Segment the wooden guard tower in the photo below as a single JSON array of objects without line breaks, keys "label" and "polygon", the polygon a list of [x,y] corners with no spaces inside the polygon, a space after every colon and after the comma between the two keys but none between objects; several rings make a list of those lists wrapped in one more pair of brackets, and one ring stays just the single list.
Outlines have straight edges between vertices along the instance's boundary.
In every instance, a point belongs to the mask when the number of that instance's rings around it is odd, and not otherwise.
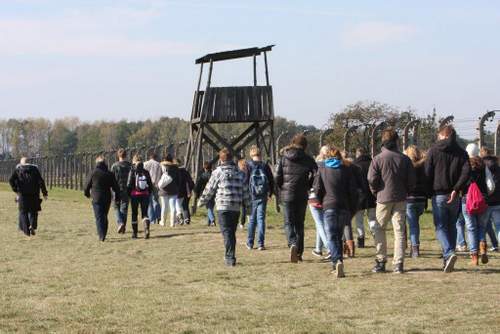
[{"label": "wooden guard tower", "polygon": [[[240,152],[253,141],[271,158],[271,164],[275,163],[274,119],[273,96],[272,87],[269,82],[269,75],[267,59],[267,52],[271,51],[274,45],[261,48],[257,47],[209,54],[196,60],[195,63],[200,65],[199,79],[194,96],[190,122],[190,132],[185,161],[187,167],[195,179],[202,168],[203,158],[203,145],[208,145],[213,148],[214,156],[210,157],[212,164],[216,162],[218,151],[224,147],[229,149],[235,157],[240,157]],[[211,81],[214,62],[242,58],[253,57],[253,86],[241,86],[211,87]],[[212,125],[225,123],[249,123],[248,127],[235,138],[227,138],[216,130]],[[257,59],[259,55],[263,55],[265,67],[265,85],[261,86],[257,85]],[[205,63],[209,64],[207,83],[204,91],[200,89],[203,73],[203,68]]]}]

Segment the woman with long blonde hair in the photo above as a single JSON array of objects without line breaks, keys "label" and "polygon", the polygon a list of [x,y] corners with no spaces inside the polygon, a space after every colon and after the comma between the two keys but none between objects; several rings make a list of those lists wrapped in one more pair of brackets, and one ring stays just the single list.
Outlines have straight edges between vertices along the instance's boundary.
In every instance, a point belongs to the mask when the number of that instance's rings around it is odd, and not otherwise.
[{"label": "woman with long blonde hair", "polygon": [[[324,218],[322,206],[317,197],[313,189],[311,189],[309,196],[308,204],[312,217],[315,222],[316,232],[316,240],[315,247],[312,252],[313,256],[322,257],[323,255],[322,248],[328,249],[328,243],[325,228]],[[326,145],[321,147],[319,154],[316,158],[316,162],[318,166],[322,165],[324,161],[330,150],[330,146]],[[330,256],[329,251],[325,259],[329,259]]]},{"label": "woman with long blonde hair", "polygon": [[423,214],[427,204],[427,199],[428,195],[426,178],[424,166],[425,160],[425,155],[416,145],[411,145],[405,150],[404,154],[410,158],[414,168],[416,176],[416,182],[414,190],[409,193],[407,198],[406,215],[408,223],[411,246],[410,255],[414,258],[419,257],[420,253],[420,231],[419,220],[421,215]]}]

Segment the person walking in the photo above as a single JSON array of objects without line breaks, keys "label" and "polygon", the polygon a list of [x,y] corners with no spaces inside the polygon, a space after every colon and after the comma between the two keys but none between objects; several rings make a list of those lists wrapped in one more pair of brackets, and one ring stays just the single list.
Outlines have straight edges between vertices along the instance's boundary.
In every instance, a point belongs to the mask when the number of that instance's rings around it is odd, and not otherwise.
[{"label": "person walking", "polygon": [[[245,181],[248,185],[249,178],[247,162],[245,159],[239,159],[238,162],[238,167],[239,171],[243,173],[245,177]],[[249,217],[248,216],[247,208],[243,207],[242,206],[242,211],[240,217],[240,223],[239,225],[240,229],[243,229]]]},{"label": "person walking", "polygon": [[415,184],[415,172],[412,163],[408,157],[399,152],[398,144],[399,138],[397,133],[394,129],[390,128],[382,131],[382,148],[381,153],[374,157],[369,169],[368,178],[370,189],[375,196],[377,201],[376,212],[377,223],[374,230],[374,236],[376,248],[376,264],[372,271],[376,273],[385,272],[385,267],[387,256],[386,225],[391,219],[394,232],[394,245],[393,272],[400,274],[404,272],[404,246],[406,230],[406,204],[407,196],[414,190]]},{"label": "person walking", "polygon": [[447,125],[440,129],[438,133],[438,139],[429,150],[424,164],[426,177],[428,184],[428,188],[432,196],[433,217],[437,238],[440,242],[443,253],[443,272],[448,273],[453,271],[457,257],[455,253],[455,249],[457,236],[456,224],[458,216],[460,203],[459,194],[465,185],[469,178],[470,168],[467,152],[458,145],[456,138],[456,133],[452,125]]},{"label": "person walking", "polygon": [[[491,173],[494,181],[494,190],[488,197],[487,201],[488,207],[486,221],[487,219],[487,233],[491,239],[492,245],[491,251],[498,251],[498,242],[500,239],[500,167],[498,163],[498,159],[488,147],[482,147],[480,151],[480,155],[482,158],[484,163]],[[493,228],[494,225],[495,231]]]},{"label": "person walking", "polygon": [[250,207],[250,198],[248,188],[248,184],[245,179],[245,175],[237,168],[230,151],[226,148],[219,151],[219,165],[212,174],[198,202],[199,207],[206,205],[210,200],[215,199],[220,229],[223,236],[225,248],[225,264],[232,267],[236,265],[236,233],[241,206]]},{"label": "person walking", "polygon": [[84,189],[84,195],[88,198],[92,198],[92,205],[95,217],[97,232],[100,241],[104,242],[106,238],[108,229],[108,214],[112,199],[111,189],[115,195],[115,203],[117,207],[120,202],[120,189],[114,175],[109,170],[103,156],[99,155],[95,160],[96,166],[89,178]]},{"label": "person walking", "polygon": [[420,256],[420,225],[419,223],[420,217],[424,212],[427,205],[427,184],[424,167],[425,157],[423,153],[414,145],[410,145],[405,151],[405,155],[409,157],[415,170],[416,180],[415,188],[407,196],[406,217],[408,222],[411,247],[410,253],[411,257],[416,258]]},{"label": "person walking", "polygon": [[486,233],[488,218],[486,206],[474,212],[469,212],[467,202],[469,201],[468,194],[471,190],[471,186],[476,185],[481,193],[484,199],[488,199],[488,190],[486,180],[486,167],[479,155],[479,148],[476,144],[472,143],[467,145],[466,150],[468,154],[471,167],[469,177],[463,188],[462,207],[462,213],[465,220],[465,224],[469,243],[469,249],[471,260],[471,265],[475,266],[479,265],[479,255],[481,258],[481,262],[484,264],[488,263],[486,240]]},{"label": "person walking", "polygon": [[179,181],[178,204],[180,209],[177,214],[179,223],[181,225],[189,225],[191,221],[191,215],[189,209],[189,205],[192,194],[194,187],[194,183],[190,174],[186,168],[182,167],[182,161],[178,158],[176,158],[175,161],[179,169]]},{"label": "person walking", "polygon": [[[211,176],[212,172],[212,167],[210,163],[206,161],[203,165],[203,170],[198,177],[196,181],[194,189],[195,203],[193,207],[193,212],[195,212],[196,204],[198,200],[203,192]],[[213,198],[206,203],[207,213],[207,226],[215,226],[216,224],[214,212],[215,202]]]},{"label": "person walking", "polygon": [[161,206],[161,212],[159,224],[163,227],[166,223],[167,211],[169,214],[170,220],[169,218],[170,227],[175,227],[177,214],[182,210],[181,204],[178,200],[178,198],[180,183],[179,169],[177,165],[170,154],[168,154],[163,160],[161,164],[162,168],[162,173],[167,174],[171,180],[167,185],[159,189],[159,194]]},{"label": "person walking", "polygon": [[288,245],[290,249],[290,262],[295,263],[302,261],[304,247],[304,226],[305,216],[308,199],[308,193],[312,186],[314,176],[317,169],[317,165],[313,158],[304,152],[307,147],[307,138],[302,134],[296,134],[292,140],[291,144],[283,149],[283,155],[279,162],[277,167],[275,181],[279,190],[282,203],[283,201],[284,213],[285,229]]},{"label": "person walking", "polygon": [[133,166],[129,174],[127,185],[130,194],[132,214],[132,230],[133,228],[132,238],[136,240],[138,232],[138,210],[140,207],[143,225],[144,227],[145,239],[149,239],[150,235],[150,220],[148,214],[148,208],[151,197],[151,192],[154,186],[149,173],[144,167],[143,158],[139,155],[135,155],[132,162]]},{"label": "person walking", "polygon": [[116,205],[115,209],[116,213],[117,225],[117,232],[123,234],[125,233],[126,229],[126,225],[128,213],[128,208],[130,199],[129,198],[128,190],[127,186],[128,178],[132,166],[130,162],[126,160],[127,156],[127,151],[121,147],[117,152],[118,161],[113,164],[111,168],[111,172],[113,173],[118,185],[120,194],[119,195],[119,201],[115,201]]},{"label": "person walking", "polygon": [[265,250],[266,211],[268,199],[272,198],[274,186],[273,174],[269,165],[262,161],[261,152],[259,148],[255,145],[250,148],[249,154],[252,160],[247,163],[249,184],[248,184],[251,200],[250,217],[248,227],[247,240],[246,245],[248,249],[253,249],[256,229],[257,229],[258,239],[258,250]]},{"label": "person walking", "polygon": [[38,227],[38,214],[41,209],[41,204],[40,191],[46,201],[48,197],[48,192],[46,188],[45,182],[37,166],[29,163],[27,157],[22,157],[9,179],[9,183],[13,192],[17,194],[16,200],[18,204],[19,216],[19,229],[27,236],[34,236]]},{"label": "person walking", "polygon": [[337,278],[341,278],[345,276],[344,272],[343,257],[343,245],[342,238],[344,227],[350,220],[353,214],[357,211],[358,191],[358,182],[354,173],[354,169],[350,168],[350,162],[343,159],[340,150],[333,148],[329,150],[325,162],[318,165],[318,171],[315,175],[313,189],[321,203],[323,210],[327,234],[328,244],[330,250],[333,272]]},{"label": "person walking", "polygon": [[[326,228],[324,218],[324,214],[322,204],[320,200],[314,190],[312,187],[309,194],[308,205],[312,216],[315,223],[316,233],[316,238],[315,247],[312,251],[312,255],[319,257],[323,257],[323,248],[328,250],[327,254],[324,259],[330,259],[331,255],[328,246],[328,242],[326,232]],[[316,162],[318,166],[318,168],[324,165],[324,161],[330,153],[330,147],[326,145],[320,148],[319,154],[316,158]]]},{"label": "person walking", "polygon": [[150,196],[148,206],[148,216],[152,224],[156,224],[160,218],[160,212],[161,210],[159,202],[158,187],[158,183],[162,175],[162,171],[160,163],[158,161],[158,156],[153,149],[152,149],[148,155],[149,160],[144,163],[144,169],[149,173],[153,187],[149,190]]},{"label": "person walking", "polygon": [[372,231],[376,223],[376,200],[369,188],[368,177],[367,179],[370,164],[372,160],[369,154],[367,154],[365,149],[360,147],[356,151],[356,156],[353,162],[353,165],[358,168],[358,177],[360,181],[361,189],[360,195],[358,198],[358,210],[354,217],[357,233],[357,248],[365,248],[365,238],[364,218],[366,214],[370,231]]}]

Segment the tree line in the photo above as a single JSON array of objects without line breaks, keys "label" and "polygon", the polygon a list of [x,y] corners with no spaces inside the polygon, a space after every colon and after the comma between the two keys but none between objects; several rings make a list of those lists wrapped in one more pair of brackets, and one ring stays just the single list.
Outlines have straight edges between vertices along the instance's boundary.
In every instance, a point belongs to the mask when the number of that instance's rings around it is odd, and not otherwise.
[{"label": "tree line", "polygon": [[[15,158],[25,155],[30,157],[51,156],[89,152],[112,151],[120,147],[148,147],[184,143],[188,138],[189,122],[179,118],[163,117],[157,120],[129,121],[123,120],[114,122],[110,121],[85,122],[73,117],[51,121],[45,118],[9,119],[0,120],[0,160]],[[342,147],[346,128],[357,126],[350,136],[350,150],[360,146],[369,149],[369,128],[378,122],[385,121],[388,126],[393,126],[400,130],[411,120],[420,119],[418,145],[426,149],[435,139],[435,135],[440,120],[434,112],[421,119],[413,108],[402,109],[379,102],[360,102],[345,106],[340,112],[332,113],[328,121],[322,129],[309,125],[302,125],[282,117],[275,117],[275,137],[284,132],[279,144],[281,148],[295,133],[306,132],[309,140],[309,153],[317,154],[321,130],[332,129],[324,140]],[[245,129],[245,124],[221,124],[215,127],[228,139],[238,135]]]}]

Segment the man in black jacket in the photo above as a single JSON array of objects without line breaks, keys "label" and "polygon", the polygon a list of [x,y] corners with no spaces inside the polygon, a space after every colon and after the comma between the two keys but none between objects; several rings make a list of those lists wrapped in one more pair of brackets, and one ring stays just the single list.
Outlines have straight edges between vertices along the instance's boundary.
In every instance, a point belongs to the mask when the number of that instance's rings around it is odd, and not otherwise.
[{"label": "man in black jacket", "polygon": [[457,258],[455,254],[456,238],[456,223],[459,211],[459,194],[468,180],[470,171],[470,167],[467,152],[460,147],[456,140],[456,133],[453,127],[450,125],[442,128],[438,134],[438,140],[429,150],[425,164],[425,173],[427,178],[428,186],[432,193],[432,202],[434,223],[437,237],[440,242],[443,251],[444,267],[444,272],[452,272]]},{"label": "man in black jacket", "polygon": [[365,248],[365,235],[364,222],[365,210],[368,220],[368,226],[372,231],[376,223],[376,214],[375,210],[376,206],[376,200],[369,188],[368,179],[367,177],[370,164],[372,160],[370,155],[366,154],[366,150],[360,147],[356,151],[356,157],[353,162],[353,166],[357,167],[358,178],[362,191],[359,197],[357,211],[354,217],[356,225],[358,237],[357,238],[357,248]]},{"label": "man in black jacket", "polygon": [[126,230],[126,225],[128,213],[129,197],[127,186],[128,178],[130,171],[132,166],[130,162],[126,160],[127,156],[126,149],[120,148],[117,153],[118,161],[112,165],[111,170],[114,175],[120,190],[120,200],[116,202],[116,214],[118,229],[117,228],[118,233],[124,234]]},{"label": "man in black jacket", "polygon": [[291,144],[284,149],[283,156],[279,162],[277,168],[275,181],[279,191],[280,197],[284,205],[284,211],[285,229],[290,250],[290,258],[291,262],[296,263],[302,260],[302,256],[304,249],[304,223],[308,197],[308,192],[310,188],[311,190],[314,174],[318,168],[313,158],[306,154],[307,140],[303,134],[298,134],[293,139]]},{"label": "man in black jacket", "polygon": [[26,157],[23,157],[8,181],[12,189],[17,195],[17,200],[19,208],[19,228],[26,236],[35,235],[37,227],[38,213],[41,209],[40,191],[42,192],[44,199],[47,199],[48,194],[45,183],[37,167],[37,166],[28,163]]},{"label": "man in black jacket", "polygon": [[[489,194],[487,201],[488,207],[486,220],[488,221],[487,229],[486,231],[491,240],[492,247],[491,251],[498,251],[498,244],[500,237],[500,167],[498,163],[498,159],[488,147],[482,147],[480,151],[480,155],[484,163],[491,173],[492,174],[495,186],[493,193]],[[493,227],[494,225],[497,234],[496,236]]]},{"label": "man in black jacket", "polygon": [[115,201],[119,204],[120,196],[120,189],[113,174],[109,171],[102,155],[101,155],[96,158],[96,167],[90,176],[84,190],[84,195],[88,198],[92,197],[92,202],[96,223],[97,230],[100,241],[105,241],[108,227],[108,214],[112,198],[111,189],[115,194]]},{"label": "man in black jacket", "polygon": [[[199,175],[195,185],[194,190],[195,200],[192,209],[193,215],[196,211],[196,204],[199,198],[203,192],[211,176],[212,172],[212,167],[210,162],[204,162],[203,167],[203,172]],[[208,223],[207,221],[208,226],[216,226],[214,210],[215,204],[214,199],[209,200],[206,205],[207,211],[207,217]]]}]

